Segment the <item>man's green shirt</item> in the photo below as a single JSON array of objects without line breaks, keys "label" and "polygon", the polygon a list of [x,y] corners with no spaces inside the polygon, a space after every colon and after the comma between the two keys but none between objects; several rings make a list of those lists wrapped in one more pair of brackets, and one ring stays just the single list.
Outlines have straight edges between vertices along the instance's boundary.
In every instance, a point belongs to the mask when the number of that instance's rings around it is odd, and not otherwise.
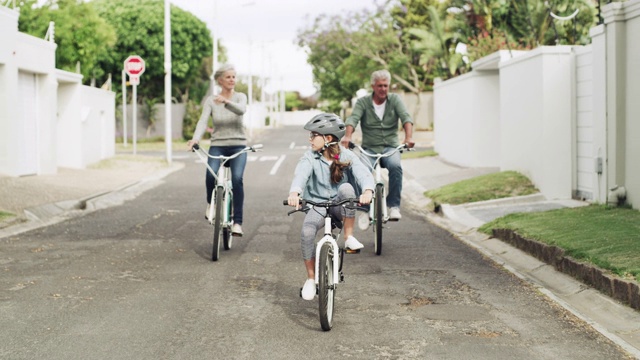
[{"label": "man's green shirt", "polygon": [[363,147],[377,153],[381,153],[385,147],[394,147],[399,145],[398,134],[398,120],[400,120],[403,126],[407,123],[413,123],[411,118],[400,98],[397,94],[390,93],[387,98],[387,102],[382,120],[376,114],[373,105],[372,94],[358,99],[355,105],[352,114],[346,119],[345,125],[351,125],[355,129],[360,122],[361,124],[362,134],[363,138],[362,143]]}]

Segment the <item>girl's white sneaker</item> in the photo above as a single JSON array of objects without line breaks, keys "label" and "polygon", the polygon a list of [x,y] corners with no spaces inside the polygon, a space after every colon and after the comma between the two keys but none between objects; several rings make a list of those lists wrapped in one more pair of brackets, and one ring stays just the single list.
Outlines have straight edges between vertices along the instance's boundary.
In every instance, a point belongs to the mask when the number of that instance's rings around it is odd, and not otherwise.
[{"label": "girl's white sneaker", "polygon": [[316,288],[314,279],[307,279],[304,284],[302,289],[301,290],[301,297],[305,300],[313,300],[316,294]]},{"label": "girl's white sneaker", "polygon": [[354,250],[358,250],[363,248],[364,246],[363,244],[358,241],[355,237],[351,236],[349,236],[345,242],[345,246],[347,249]]}]

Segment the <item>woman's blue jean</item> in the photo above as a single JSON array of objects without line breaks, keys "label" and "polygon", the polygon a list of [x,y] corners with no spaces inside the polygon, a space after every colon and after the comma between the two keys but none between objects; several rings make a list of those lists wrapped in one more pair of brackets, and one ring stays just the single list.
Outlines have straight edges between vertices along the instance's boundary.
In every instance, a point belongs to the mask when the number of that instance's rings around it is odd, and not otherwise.
[{"label": "woman's blue jean", "polygon": [[[234,223],[243,224],[243,204],[244,200],[243,177],[248,154],[244,153],[239,156],[227,162],[231,171],[231,175],[233,192]],[[244,149],[246,146],[211,146],[208,153],[213,156],[230,156]],[[206,174],[206,191],[207,203],[211,204],[213,190],[215,189],[216,183],[214,176],[207,169]],[[219,159],[208,158],[208,165],[217,173],[221,162]]]}]

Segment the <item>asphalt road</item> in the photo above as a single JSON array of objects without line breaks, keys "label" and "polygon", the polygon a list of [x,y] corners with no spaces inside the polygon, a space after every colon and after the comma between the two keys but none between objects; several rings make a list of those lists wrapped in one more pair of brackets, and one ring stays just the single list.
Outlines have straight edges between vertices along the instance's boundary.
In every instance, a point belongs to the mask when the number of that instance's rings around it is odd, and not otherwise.
[{"label": "asphalt road", "polygon": [[338,288],[333,331],[321,332],[316,301],[304,301],[298,296],[305,274],[300,252],[299,234],[303,215],[286,216],[289,209],[283,206],[293,170],[307,142],[307,134],[302,130],[280,129],[262,134],[265,152],[251,154],[245,175],[245,236],[234,240],[234,248],[222,252],[219,262],[210,261],[212,228],[204,219],[204,168],[191,153],[175,160],[187,162],[185,168],[168,176],[162,184],[125,203],[50,226],[0,240],[0,359],[322,359],[342,357],[358,359],[625,359],[629,356],[592,328],[446,232],[406,209],[402,220],[385,228],[383,255],[374,255],[372,230],[355,232],[366,248],[358,255],[347,255],[344,266],[345,280]]}]

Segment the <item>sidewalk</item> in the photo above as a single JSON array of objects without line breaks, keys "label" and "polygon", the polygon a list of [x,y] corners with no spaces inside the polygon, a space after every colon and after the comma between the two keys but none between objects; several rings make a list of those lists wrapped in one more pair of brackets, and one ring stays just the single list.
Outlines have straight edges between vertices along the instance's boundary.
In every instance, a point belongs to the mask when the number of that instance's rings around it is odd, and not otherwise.
[{"label": "sidewalk", "polygon": [[[456,206],[442,205],[442,215],[428,211],[430,200],[423,196],[424,191],[462,180],[498,171],[498,168],[463,168],[447,163],[437,156],[403,160],[404,177],[403,198],[403,208],[409,208],[425,217],[428,221],[449,231],[456,237],[528,283],[589,324],[634,356],[640,359],[640,314],[629,307],[618,303],[605,295],[502,241],[477,232],[477,227],[493,219],[513,212],[550,210],[555,208],[581,206],[586,204],[575,200],[559,201],[549,201],[539,194]],[[182,168],[184,164],[176,161],[170,167],[158,157],[144,156],[118,155],[112,159],[101,163],[99,167],[82,170],[60,169],[58,174],[16,178],[0,177],[0,210],[17,214],[18,218],[0,223],[0,238],[16,234],[84,214],[89,211],[119,204],[158,184],[167,175]],[[416,147],[420,149],[433,147],[433,132],[414,132]]]},{"label": "sidewalk", "polygon": [[0,238],[58,222],[70,217],[110,205],[106,203],[99,204],[98,200],[108,198],[113,202],[121,202],[138,194],[166,175],[183,167],[184,163],[174,162],[170,167],[161,158],[142,155],[119,154],[114,157],[86,169],[75,169],[59,168],[56,174],[20,177],[0,176],[0,211],[12,213],[17,216],[0,221]]}]

